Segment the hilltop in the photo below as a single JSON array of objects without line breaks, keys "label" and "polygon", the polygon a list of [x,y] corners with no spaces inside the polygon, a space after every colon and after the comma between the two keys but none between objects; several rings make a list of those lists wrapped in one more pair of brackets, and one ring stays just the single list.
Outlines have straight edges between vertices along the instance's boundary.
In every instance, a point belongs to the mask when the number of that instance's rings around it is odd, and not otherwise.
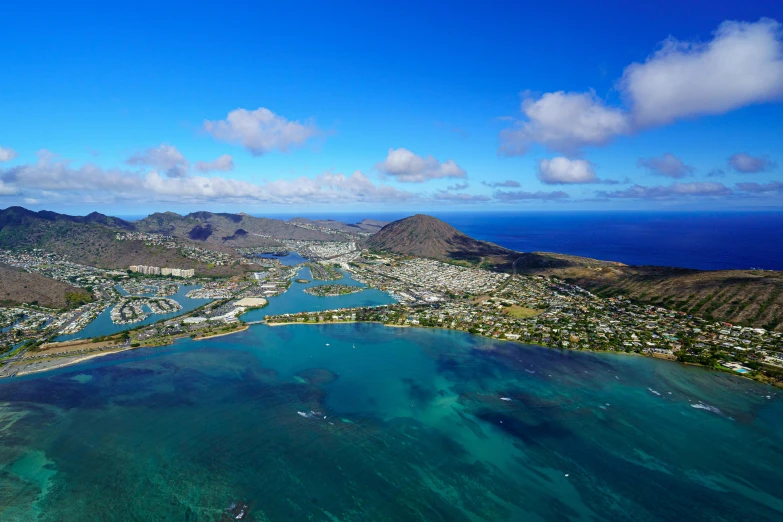
[{"label": "hilltop", "polygon": [[146,245],[144,241],[116,241],[116,234],[137,231],[136,224],[117,218],[95,213],[84,216],[71,216],[48,211],[35,212],[19,207],[11,207],[0,211],[0,248],[9,250],[30,249],[36,248],[65,256],[72,261],[91,266],[123,269],[133,264],[194,268],[199,272],[214,275],[227,275],[238,272],[235,268],[223,266],[211,267],[182,255],[177,249],[168,249],[158,246]]},{"label": "hilltop", "polygon": [[562,267],[603,265],[612,263],[588,258],[541,252],[522,253],[488,242],[475,239],[463,233],[442,220],[427,215],[419,214],[390,223],[368,239],[366,243],[367,247],[373,250],[433,259],[470,265],[477,265],[505,272],[535,270]]},{"label": "hilltop", "polygon": [[298,240],[335,241],[335,236],[322,231],[303,227],[283,220],[254,217],[244,213],[214,213],[200,210],[183,216],[173,212],[155,213],[135,223],[136,231],[163,234],[200,243],[206,243],[218,247],[281,246],[279,240]]},{"label": "hilltop", "polygon": [[44,210],[37,212],[29,210],[18,206],[0,209],[0,231],[7,227],[15,227],[34,224],[41,221],[78,224],[87,225],[101,225],[113,228],[130,231],[135,229],[135,226],[131,223],[122,219],[105,215],[94,211],[86,216],[72,216]]},{"label": "hilltop", "polygon": [[234,253],[234,247],[259,247],[282,248],[284,240],[332,241],[359,238],[357,233],[379,228],[372,222],[347,225],[334,221],[288,222],[279,219],[259,218],[243,213],[236,214],[201,211],[183,215],[172,212],[154,213],[139,221],[132,222],[94,212],[86,216],[72,216],[44,210],[37,212],[20,207],[10,207],[0,211],[0,248],[12,250],[38,248],[65,256],[74,261],[102,268],[124,268],[133,264],[194,268],[197,272],[212,275],[228,275],[241,272],[241,267],[211,266],[182,255],[179,250],[146,244],[140,240],[116,241],[117,233],[137,232],[161,234],[174,237],[179,245],[205,248],[219,252]]},{"label": "hilltop", "polygon": [[400,254],[446,260],[459,260],[478,261],[481,257],[492,256],[503,256],[512,255],[513,251],[488,242],[480,241],[470,237],[443,221],[431,216],[420,214],[389,223],[368,239],[367,246],[372,249],[382,251],[388,251]]}]

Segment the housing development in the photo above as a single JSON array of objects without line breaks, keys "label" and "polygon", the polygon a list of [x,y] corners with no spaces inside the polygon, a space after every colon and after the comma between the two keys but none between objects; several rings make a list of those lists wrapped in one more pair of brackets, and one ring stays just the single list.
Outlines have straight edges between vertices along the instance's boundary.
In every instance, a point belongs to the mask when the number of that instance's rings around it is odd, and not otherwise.
[{"label": "housing development", "polygon": [[[554,276],[500,273],[474,266],[362,249],[356,241],[318,241],[288,240],[284,246],[311,261],[307,264],[286,267],[276,260],[256,257],[263,248],[238,248],[229,261],[243,259],[245,265],[258,265],[241,276],[202,278],[192,269],[133,265],[127,271],[99,269],[72,262],[62,256],[42,251],[0,252],[0,262],[88,289],[94,299],[68,309],[51,309],[32,304],[0,308],[0,346],[4,353],[0,375],[39,370],[92,354],[167,343],[176,337],[226,334],[244,328],[242,314],[291,289],[301,268],[306,267],[316,280],[338,280],[346,270],[356,281],[391,294],[398,304],[317,312],[309,311],[266,317],[269,324],[375,321],[394,326],[433,327],[463,331],[486,337],[563,349],[619,351],[696,363],[779,384],[783,379],[783,341],[781,332],[702,319],[684,312],[639,303],[620,295],[604,299]],[[91,340],[52,342],[60,336],[77,334],[105,311],[116,325],[126,325],[133,330],[98,342]],[[172,296],[179,291],[181,278],[188,278],[193,286],[187,293],[188,299],[204,299],[206,304],[186,313]],[[329,298],[353,293],[361,288],[339,285],[323,285],[306,289],[306,293]],[[161,235],[118,234],[117,241],[140,240],[171,248],[175,239]],[[140,326],[163,314],[168,318],[148,326]],[[229,255],[224,252],[214,252],[218,259]],[[203,248],[209,260],[214,255]]]},{"label": "housing development", "polygon": [[157,275],[188,278],[194,277],[195,269],[187,269],[163,267],[163,268],[154,266],[136,265],[129,266],[129,271],[146,275]]}]

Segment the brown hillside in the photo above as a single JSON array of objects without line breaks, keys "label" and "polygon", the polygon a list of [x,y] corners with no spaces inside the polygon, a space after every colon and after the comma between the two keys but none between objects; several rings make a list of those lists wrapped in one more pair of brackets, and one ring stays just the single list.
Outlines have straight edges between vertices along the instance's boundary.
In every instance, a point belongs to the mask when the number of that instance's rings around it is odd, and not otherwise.
[{"label": "brown hillside", "polygon": [[433,217],[420,214],[393,222],[387,225],[368,239],[367,246],[372,249],[380,251],[388,251],[400,254],[446,260],[459,260],[478,261],[481,257],[490,256],[507,256],[512,255],[513,251],[488,242],[476,240],[464,234],[445,222]]},{"label": "brown hillside", "polygon": [[71,305],[75,305],[91,300],[90,295],[82,289],[74,287],[66,283],[52,279],[36,273],[29,273],[7,265],[0,264],[0,304],[5,305],[24,304],[35,304],[51,308],[65,308]]},{"label": "brown hillside", "polygon": [[629,266],[618,266],[593,269],[577,268],[554,269],[548,272],[592,291],[600,296],[624,295],[640,301],[682,311],[705,318],[783,331],[783,274],[779,272],[742,270],[704,271],[663,267]]}]

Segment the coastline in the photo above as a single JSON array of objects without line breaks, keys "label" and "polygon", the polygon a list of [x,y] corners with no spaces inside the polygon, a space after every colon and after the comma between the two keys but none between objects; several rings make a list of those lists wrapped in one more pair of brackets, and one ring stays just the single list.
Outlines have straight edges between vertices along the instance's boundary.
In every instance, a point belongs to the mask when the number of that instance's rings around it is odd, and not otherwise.
[{"label": "coastline", "polygon": [[[78,364],[92,359],[104,356],[142,348],[153,348],[170,345],[174,339],[180,339],[188,336],[176,336],[168,338],[166,342],[151,344],[145,344],[137,346],[131,346],[109,351],[104,351],[86,355],[78,356],[70,361],[68,354],[50,358],[52,363],[57,359],[67,359],[58,363],[34,369],[25,369],[9,375],[0,375],[0,379],[41,373]],[[244,327],[233,331],[202,337],[191,339],[194,341],[204,340],[229,335],[248,330],[251,325],[244,325]],[[37,362],[45,363],[47,359],[43,359]],[[21,360],[20,364],[25,364]],[[33,364],[32,360],[29,364]]]},{"label": "coastline", "polygon": [[[775,384],[719,368],[710,367],[695,363],[678,361],[676,358],[662,357],[640,353],[614,350],[579,349],[569,348],[524,342],[520,340],[489,337],[479,334],[475,334],[462,330],[433,326],[386,324],[379,321],[353,321],[289,322],[256,323],[254,324],[264,324],[271,327],[281,326],[308,325],[350,324],[363,323],[381,324],[386,327],[395,328],[412,328],[433,329],[457,332],[483,337],[496,341],[507,342],[527,346],[534,346],[542,348],[586,352],[638,356],[673,362],[726,374],[778,388]],[[4,375],[0,378],[26,375],[45,372],[77,364],[95,358],[139,348],[152,348],[169,345],[172,340],[187,337],[185,336],[176,336],[167,338],[167,342],[122,348],[117,350],[96,353],[79,357],[62,363],[32,370],[24,370],[11,375]],[[241,328],[228,332],[224,332],[202,337],[191,338],[193,342],[226,336],[245,331],[250,328],[251,324],[244,324]],[[63,358],[67,358],[66,354]]]},{"label": "coastline", "polygon": [[196,337],[191,340],[198,341],[203,340],[220,337],[230,335],[244,331],[248,330],[251,325],[245,324],[243,327],[229,332],[224,332],[206,336],[202,336]]},{"label": "coastline", "polygon": [[321,321],[319,322],[286,322],[266,323],[268,322],[258,323],[259,324],[264,324],[268,326],[278,326],[301,325],[313,325],[336,324],[346,324],[363,323],[367,323],[384,324],[379,321]]},{"label": "coastline", "polygon": [[569,348],[524,342],[520,340],[487,337],[480,334],[475,334],[462,330],[432,326],[386,324],[379,321],[324,321],[320,322],[304,322],[262,323],[271,326],[306,325],[340,324],[367,323],[381,324],[386,327],[397,328],[412,328],[433,329],[459,332],[486,338],[496,341],[506,342],[528,346],[534,346],[548,349],[565,350],[577,352],[586,352],[598,354],[612,354],[628,356],[635,356],[671,362],[689,366],[699,367],[705,370],[730,375],[747,380],[770,386],[774,388],[783,388],[765,380],[756,379],[752,377],[734,372],[727,369],[711,367],[695,363],[679,361],[674,357],[670,357],[653,355],[649,355],[642,353],[613,350],[579,349]]},{"label": "coastline", "polygon": [[4,376],[7,377],[22,376],[49,371],[77,364],[88,360],[135,349],[138,348],[142,348],[141,347],[132,347],[122,348],[118,350],[106,351],[78,357],[77,359],[71,360],[54,365],[32,370],[26,370],[18,372],[12,375]]}]

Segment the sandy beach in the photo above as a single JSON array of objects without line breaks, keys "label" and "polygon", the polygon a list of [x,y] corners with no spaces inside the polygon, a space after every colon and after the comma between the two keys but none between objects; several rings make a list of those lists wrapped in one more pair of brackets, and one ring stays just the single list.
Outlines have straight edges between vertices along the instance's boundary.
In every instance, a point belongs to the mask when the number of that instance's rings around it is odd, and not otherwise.
[{"label": "sandy beach", "polygon": [[250,325],[246,325],[243,327],[229,332],[225,332],[211,335],[197,337],[192,340],[196,341],[203,340],[219,337],[230,335],[247,330]]},{"label": "sandy beach", "polygon": [[[43,372],[52,370],[76,364],[88,360],[104,356],[126,351],[136,348],[128,347],[115,350],[100,352],[88,355],[78,356],[74,358],[66,357],[55,357],[48,359],[43,359],[39,361],[27,363],[25,368],[36,364],[45,365],[31,370],[23,369],[13,375],[19,376]],[[68,359],[63,361],[60,359]]]}]

